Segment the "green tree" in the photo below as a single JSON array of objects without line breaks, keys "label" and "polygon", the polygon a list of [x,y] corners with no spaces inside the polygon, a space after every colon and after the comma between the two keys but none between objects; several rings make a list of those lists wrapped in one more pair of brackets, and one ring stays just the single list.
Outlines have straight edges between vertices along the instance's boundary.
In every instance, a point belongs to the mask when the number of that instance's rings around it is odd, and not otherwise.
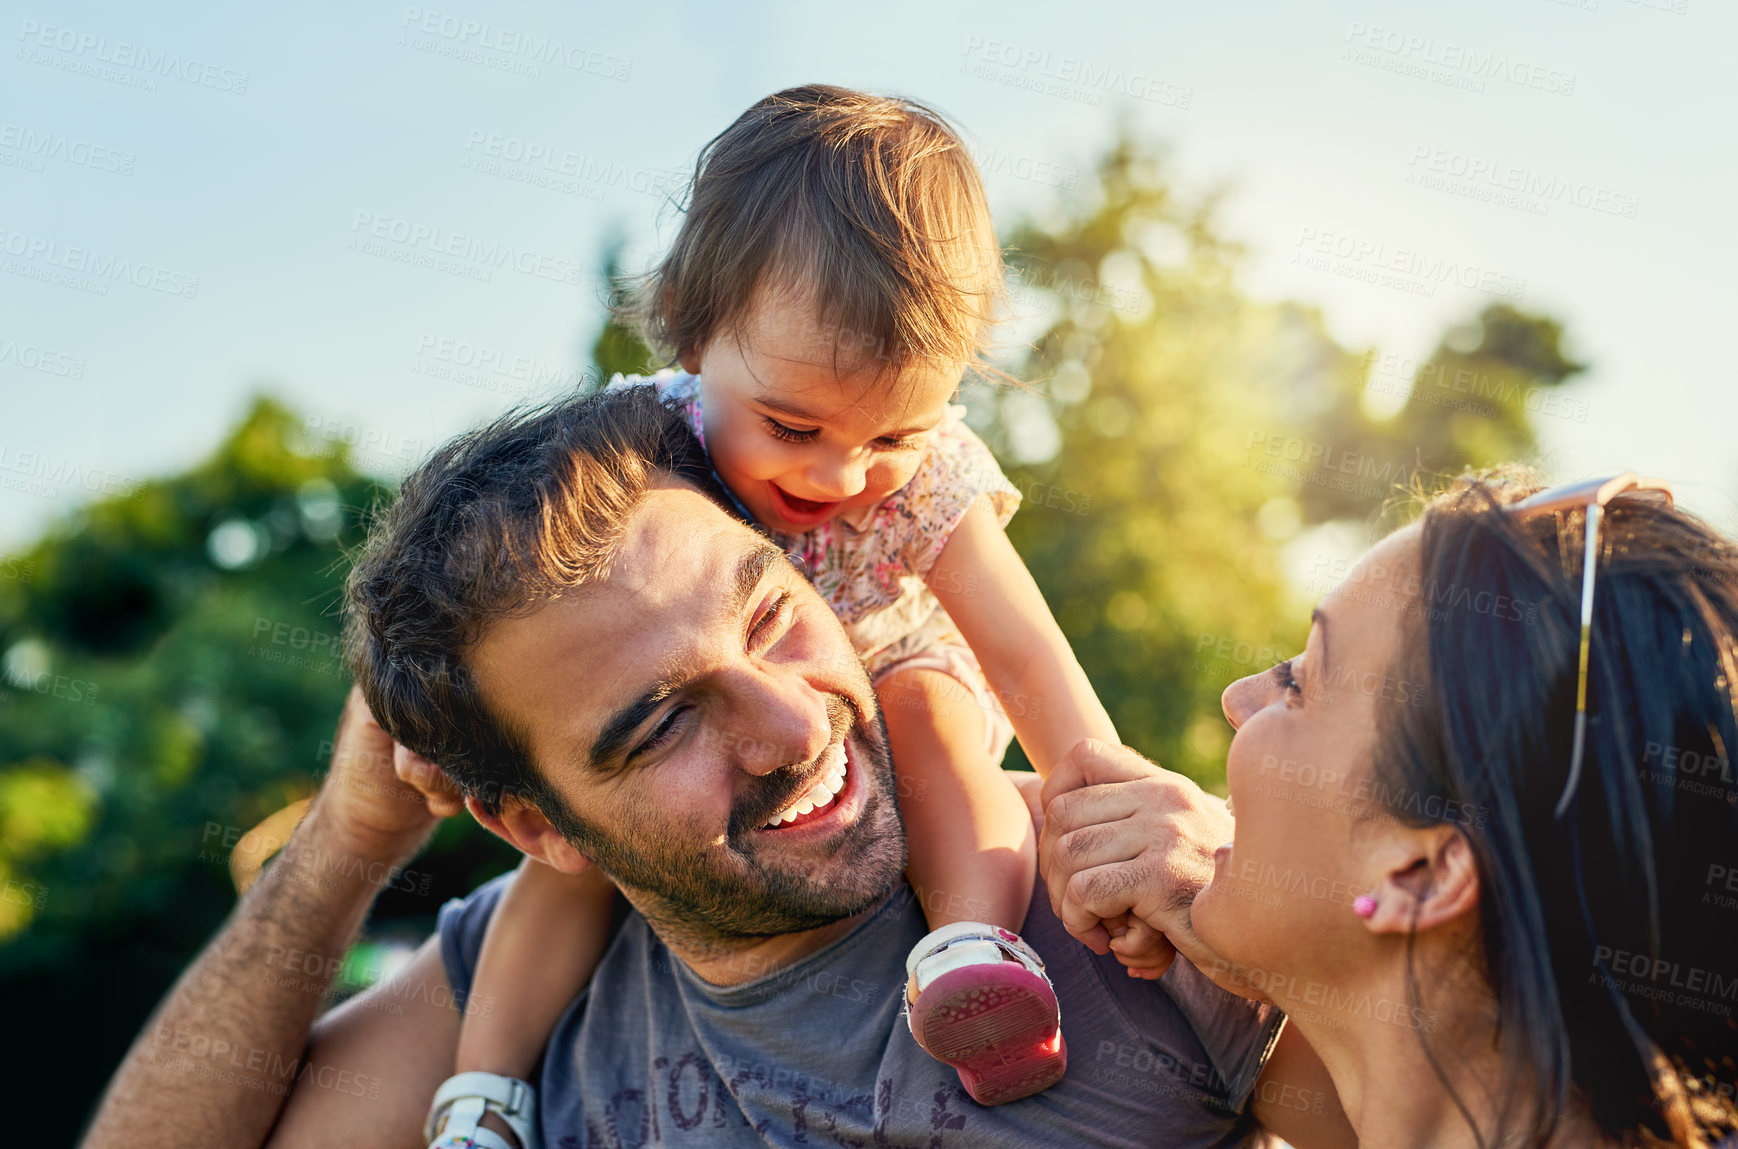
[{"label": "green tree", "polygon": [[[1016,304],[1047,307],[1048,320],[1014,370],[1033,387],[977,391],[974,415],[1026,497],[1009,530],[1123,737],[1142,751],[1208,785],[1221,785],[1229,733],[1218,696],[1227,682],[1281,659],[1302,644],[1304,615],[1281,571],[1280,545],[1308,523],[1371,516],[1414,481],[1533,453],[1532,397],[1581,370],[1561,356],[1559,324],[1499,306],[1448,333],[1396,416],[1384,420],[1364,413],[1373,355],[1338,345],[1313,306],[1252,300],[1235,283],[1241,250],[1219,233],[1213,196],[1185,202],[1171,187],[1161,151],[1125,134],[1101,160],[1095,178],[1061,201],[1055,220],[1022,222],[1010,233],[1010,290]],[[1471,413],[1434,395],[1439,379],[1465,386],[1463,372],[1479,375],[1492,399]],[[1348,455],[1354,459],[1355,481],[1339,481]]]}]

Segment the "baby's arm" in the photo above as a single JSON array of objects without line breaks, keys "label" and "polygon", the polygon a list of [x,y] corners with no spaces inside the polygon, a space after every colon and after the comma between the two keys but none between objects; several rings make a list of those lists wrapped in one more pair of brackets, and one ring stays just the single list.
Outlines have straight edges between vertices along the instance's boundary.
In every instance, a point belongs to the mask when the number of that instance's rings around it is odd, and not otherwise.
[{"label": "baby's arm", "polygon": [[[929,574],[929,585],[979,659],[988,683],[1002,701],[1027,756],[1041,777],[1047,777],[1057,762],[1084,739],[1093,738],[1115,745],[1121,740],[1032,577],[1000,526],[987,500],[979,499],[960,521]],[[1170,946],[1156,930],[1128,917],[1102,923],[1112,936],[1111,947],[1133,977],[1157,978],[1169,962]]]},{"label": "baby's arm", "polygon": [[456,1072],[487,1071],[528,1081],[560,1016],[589,980],[608,943],[615,888],[595,867],[571,875],[528,857],[520,866],[488,924],[465,1013],[456,1055]]},{"label": "baby's arm", "polygon": [[1047,778],[1054,765],[1082,740],[1089,738],[1120,744],[1115,729],[1024,563],[1007,538],[987,500],[980,498],[961,519],[931,570],[927,582],[978,659],[991,686],[1001,700],[1025,752],[1039,774]]}]

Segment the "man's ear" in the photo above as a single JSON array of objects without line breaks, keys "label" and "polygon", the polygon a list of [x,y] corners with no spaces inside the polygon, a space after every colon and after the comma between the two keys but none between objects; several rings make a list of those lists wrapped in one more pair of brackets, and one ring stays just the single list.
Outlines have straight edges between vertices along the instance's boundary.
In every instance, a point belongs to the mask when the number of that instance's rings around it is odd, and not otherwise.
[{"label": "man's ear", "polygon": [[499,814],[492,814],[485,810],[474,796],[466,796],[466,807],[480,824],[528,856],[543,862],[562,872],[578,873],[590,867],[590,861],[567,841],[535,805],[510,797],[502,801]]},{"label": "man's ear", "polygon": [[1476,911],[1479,900],[1479,870],[1468,840],[1456,829],[1445,824],[1396,834],[1381,848],[1381,865],[1385,872],[1372,896],[1376,899],[1376,910],[1364,923],[1371,932],[1403,934],[1415,929],[1421,932],[1444,925]]}]

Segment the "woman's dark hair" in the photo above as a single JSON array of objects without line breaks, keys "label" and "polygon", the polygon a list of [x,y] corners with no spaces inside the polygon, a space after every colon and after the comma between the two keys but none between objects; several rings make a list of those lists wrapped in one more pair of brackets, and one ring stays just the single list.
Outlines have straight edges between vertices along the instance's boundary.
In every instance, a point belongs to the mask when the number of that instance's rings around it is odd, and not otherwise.
[{"label": "woman's dark hair", "polygon": [[1561,820],[1553,814],[1569,776],[1577,681],[1584,512],[1518,516],[1501,509],[1538,488],[1530,478],[1513,470],[1462,479],[1427,505],[1422,515],[1418,605],[1402,643],[1400,677],[1424,684],[1423,705],[1389,708],[1380,721],[1375,776],[1388,793],[1440,795],[1479,817],[1431,817],[1422,811],[1456,806],[1414,802],[1393,813],[1411,826],[1455,822],[1479,861],[1485,972],[1497,1000],[1505,1082],[1516,1083],[1494,1131],[1475,1130],[1482,1144],[1546,1145],[1575,1096],[1606,1134],[1621,1144],[1707,1145],[1733,1129],[1738,1064],[1738,785],[1731,756],[1738,751],[1738,546],[1696,517],[1658,502],[1620,498],[1608,506],[1601,530],[1592,631],[1585,755],[1573,802]]}]

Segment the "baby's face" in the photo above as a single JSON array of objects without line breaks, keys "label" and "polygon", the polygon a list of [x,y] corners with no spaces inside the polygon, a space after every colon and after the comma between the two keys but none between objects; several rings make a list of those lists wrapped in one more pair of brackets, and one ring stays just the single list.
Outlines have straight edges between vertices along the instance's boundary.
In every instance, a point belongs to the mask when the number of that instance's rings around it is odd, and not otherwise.
[{"label": "baby's face", "polygon": [[720,334],[697,355],[683,356],[684,367],[703,376],[706,446],[719,477],[762,525],[785,535],[805,532],[839,515],[877,504],[910,481],[943,419],[966,366],[917,361],[897,377],[876,381],[873,358],[865,366],[852,359],[858,349],[833,328],[821,326],[808,304],[764,296],[735,333]]}]

